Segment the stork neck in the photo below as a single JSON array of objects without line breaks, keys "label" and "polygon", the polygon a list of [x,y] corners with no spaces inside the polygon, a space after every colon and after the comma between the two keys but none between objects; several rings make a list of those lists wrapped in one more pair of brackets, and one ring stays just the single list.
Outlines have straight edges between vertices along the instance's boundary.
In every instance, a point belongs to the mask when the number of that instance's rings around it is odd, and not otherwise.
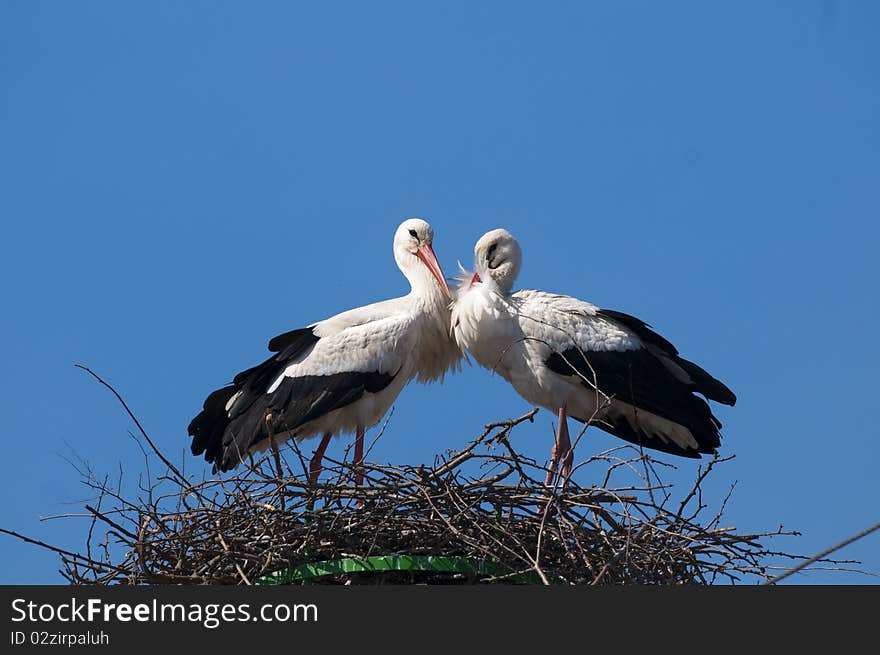
[{"label": "stork neck", "polygon": [[432,275],[425,269],[425,275],[416,275],[409,278],[411,289],[409,296],[413,302],[424,308],[432,311],[441,308],[445,311],[450,302]]},{"label": "stork neck", "polygon": [[411,286],[411,293],[428,298],[434,295],[443,296],[443,293],[434,277],[425,265],[418,261],[416,265],[411,267],[409,271],[404,272]]}]

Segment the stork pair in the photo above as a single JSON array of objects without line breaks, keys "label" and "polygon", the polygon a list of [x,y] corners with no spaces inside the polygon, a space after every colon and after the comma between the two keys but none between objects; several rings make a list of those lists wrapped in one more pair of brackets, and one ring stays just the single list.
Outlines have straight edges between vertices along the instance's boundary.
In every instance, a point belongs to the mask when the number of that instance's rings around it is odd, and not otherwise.
[{"label": "stork pair", "polygon": [[[433,229],[423,220],[410,218],[399,226],[392,241],[395,261],[412,286],[408,295],[356,308],[271,339],[268,349],[274,354],[262,363],[235,376],[232,384],[211,393],[189,426],[192,453],[202,455],[220,471],[232,469],[246,457],[292,437],[300,439],[322,436],[310,462],[309,477],[316,482],[326,447],[335,434],[355,432],[354,464],[363,462],[364,430],[380,421],[407,382],[441,380],[448,370],[458,370],[465,350],[481,365],[503,376],[525,400],[558,414],[558,427],[547,475],[549,485],[558,472],[564,481],[571,474],[573,457],[567,422],[569,416],[644,447],[688,457],[714,452],[720,443],[718,422],[703,397],[733,406],[735,394],[701,368],[680,356],[674,346],[637,318],[569,297],[532,290],[511,292],[521,265],[521,248],[510,233],[499,229],[487,233],[475,244],[475,272],[466,274],[453,295],[432,249]],[[356,468],[357,484],[362,484],[361,468]]]}]

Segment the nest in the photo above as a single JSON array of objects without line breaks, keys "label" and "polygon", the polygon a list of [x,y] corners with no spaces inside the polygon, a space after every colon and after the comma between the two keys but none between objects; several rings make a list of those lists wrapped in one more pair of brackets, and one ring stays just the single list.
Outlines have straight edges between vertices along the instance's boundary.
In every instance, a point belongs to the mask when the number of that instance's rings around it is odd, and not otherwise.
[{"label": "nest", "polygon": [[[365,485],[355,486],[353,465],[347,461],[326,460],[320,484],[308,483],[307,457],[293,442],[243,466],[236,475],[192,481],[170,463],[144,434],[146,468],[134,497],[85,469],[84,482],[98,493],[95,501],[85,506],[90,523],[83,552],[76,553],[42,544],[61,554],[62,573],[71,584],[360,584],[403,583],[454,584],[471,583],[620,585],[625,584],[682,585],[771,580],[774,569],[770,560],[795,556],[768,550],[763,544],[768,538],[794,533],[778,531],[746,534],[720,524],[726,497],[713,515],[707,517],[701,485],[723,458],[701,466],[693,486],[677,501],[657,474],[661,463],[628,445],[583,461],[605,472],[596,486],[582,487],[573,479],[565,486],[545,487],[546,467],[514,450],[510,436],[517,426],[533,419],[534,411],[520,418],[487,425],[483,433],[462,450],[439,455],[431,466],[364,465]],[[149,462],[158,456],[167,468],[164,473],[152,479]]]}]

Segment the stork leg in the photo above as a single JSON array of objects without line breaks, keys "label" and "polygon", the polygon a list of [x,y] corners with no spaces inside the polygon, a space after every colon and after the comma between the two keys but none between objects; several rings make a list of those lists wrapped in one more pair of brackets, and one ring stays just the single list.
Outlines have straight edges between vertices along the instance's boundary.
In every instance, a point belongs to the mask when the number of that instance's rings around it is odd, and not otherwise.
[{"label": "stork leg", "polygon": [[[561,467],[562,485],[565,486],[572,472],[573,464],[573,450],[570,438],[567,420],[567,416],[563,416],[561,420],[562,440],[562,449],[560,454],[561,460]],[[565,407],[561,411],[565,413]]]},{"label": "stork leg", "polygon": [[359,487],[363,485],[364,473],[363,465],[364,453],[364,439],[365,431],[363,426],[358,426],[357,429],[356,434],[353,464],[355,468],[355,484]]},{"label": "stork leg", "polygon": [[331,436],[329,433],[325,433],[323,436],[321,441],[314,453],[309,466],[309,482],[312,484],[316,484],[320,473],[322,470],[322,459],[330,440]]},{"label": "stork leg", "polygon": [[573,459],[573,455],[567,423],[567,415],[566,406],[564,405],[559,408],[558,415],[558,422],[556,440],[551,452],[551,460],[548,467],[548,472],[545,481],[545,485],[549,486],[553,484],[558,468],[562,479],[562,484],[565,485],[572,471]]}]

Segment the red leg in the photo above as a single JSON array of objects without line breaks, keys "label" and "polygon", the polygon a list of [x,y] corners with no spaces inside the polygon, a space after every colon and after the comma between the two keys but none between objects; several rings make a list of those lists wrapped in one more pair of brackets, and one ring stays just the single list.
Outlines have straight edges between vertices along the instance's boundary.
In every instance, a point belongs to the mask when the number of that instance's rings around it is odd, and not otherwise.
[{"label": "red leg", "polygon": [[354,456],[353,463],[355,467],[355,484],[358,486],[363,486],[364,472],[362,464],[364,457],[364,429],[362,426],[358,426],[356,434]]},{"label": "red leg", "polygon": [[329,433],[323,435],[322,439],[310,462],[309,471],[309,482],[312,484],[316,484],[320,473],[322,470],[322,459],[329,443],[331,437]]},{"label": "red leg", "polygon": [[562,461],[561,468],[562,486],[566,485],[572,472],[573,464],[573,449],[570,441],[570,437],[567,422],[567,416],[561,416],[561,448],[560,457]]},{"label": "red leg", "polygon": [[558,409],[558,422],[556,440],[551,451],[551,460],[548,467],[548,472],[544,482],[546,486],[552,485],[558,468],[563,479],[563,485],[566,481],[572,470],[573,457],[567,423],[567,417],[566,406],[564,405]]}]

